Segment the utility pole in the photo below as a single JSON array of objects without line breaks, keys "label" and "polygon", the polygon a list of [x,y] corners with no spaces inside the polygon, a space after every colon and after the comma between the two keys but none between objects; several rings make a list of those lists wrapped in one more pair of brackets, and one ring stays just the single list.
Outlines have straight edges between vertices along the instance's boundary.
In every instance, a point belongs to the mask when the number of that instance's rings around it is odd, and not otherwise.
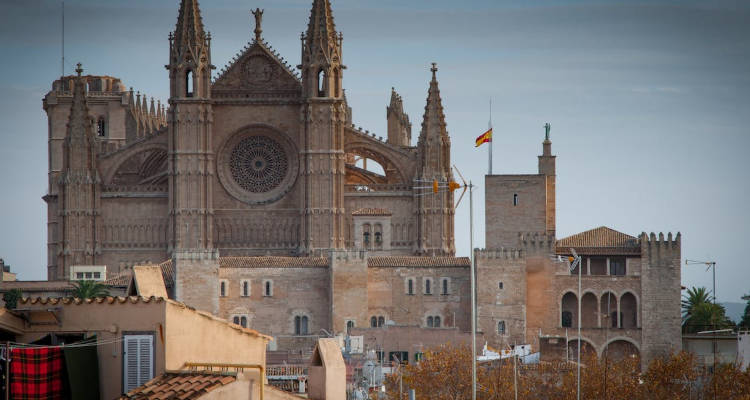
[{"label": "utility pole", "polygon": [[577,400],[580,400],[580,371],[581,365],[580,361],[581,349],[581,272],[582,268],[581,263],[581,257],[577,255],[574,249],[570,248],[572,256],[569,257],[570,266],[569,267],[571,273],[577,266],[578,270],[578,309],[577,328],[578,332],[577,347]]}]

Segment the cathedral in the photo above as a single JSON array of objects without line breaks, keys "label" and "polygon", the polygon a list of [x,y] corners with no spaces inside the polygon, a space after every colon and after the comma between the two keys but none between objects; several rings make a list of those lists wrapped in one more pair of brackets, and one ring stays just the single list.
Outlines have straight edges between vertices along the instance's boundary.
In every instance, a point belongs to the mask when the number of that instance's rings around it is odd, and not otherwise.
[{"label": "cathedral", "polygon": [[[107,277],[120,273],[135,264],[167,260],[176,249],[215,249],[223,256],[307,256],[327,251],[360,248],[384,255],[454,255],[452,195],[443,193],[427,197],[415,197],[414,180],[451,179],[450,144],[438,86],[437,67],[433,64],[422,125],[416,146],[412,145],[411,123],[395,90],[387,107],[388,133],[386,140],[353,125],[344,90],[343,35],[337,33],[329,1],[315,1],[303,39],[301,64],[292,69],[262,37],[262,10],[255,10],[255,37],[221,72],[213,73],[210,33],[205,30],[197,0],[181,2],[177,24],[168,42],[170,97],[165,106],[127,88],[119,79],[108,76],[69,76],[56,81],[43,103],[49,119],[49,191],[45,199],[48,206],[48,279],[65,279],[74,265],[107,265]],[[368,160],[383,167],[380,174],[364,168]],[[86,93],[76,101],[75,90]]]},{"label": "cathedral", "polygon": [[[181,0],[175,28],[165,46],[170,93],[167,105],[155,102],[112,76],[78,74],[57,79],[43,101],[49,124],[48,255],[48,280],[100,279],[112,286],[132,281],[134,265],[159,265],[169,296],[189,305],[274,336],[273,349],[293,351],[309,349],[318,335],[347,333],[364,339],[361,347],[415,362],[424,347],[467,340],[471,324],[470,257],[455,257],[453,193],[449,191],[424,193],[422,182],[452,182],[450,142],[441,101],[436,63],[426,75],[427,97],[418,138],[413,142],[411,122],[395,89],[386,108],[387,138],[380,138],[354,125],[344,90],[343,34],[336,31],[330,0],[314,0],[306,31],[301,38],[301,60],[293,68],[262,38],[262,11],[256,8],[254,38],[223,70],[213,72],[210,33],[205,29],[197,0]],[[529,342],[536,349],[582,341],[599,355],[614,347],[621,353],[653,356],[679,348],[680,236],[632,236],[603,227],[559,240],[555,239],[555,160],[547,130],[537,174],[486,176],[486,230],[488,249],[475,250],[480,339],[496,347]],[[586,258],[582,321],[576,308],[575,275],[564,263],[572,248]],[[579,324],[585,328],[580,338],[567,331]]]}]

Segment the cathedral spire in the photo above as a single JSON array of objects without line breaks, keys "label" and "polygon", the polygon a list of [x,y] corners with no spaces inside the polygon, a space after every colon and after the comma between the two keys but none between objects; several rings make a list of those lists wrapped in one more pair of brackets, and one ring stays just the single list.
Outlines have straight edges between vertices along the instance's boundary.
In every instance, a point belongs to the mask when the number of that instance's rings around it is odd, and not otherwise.
[{"label": "cathedral spire", "polygon": [[326,0],[314,0],[311,11],[307,32],[302,35],[302,63],[299,67],[302,69],[304,92],[305,97],[312,97],[336,99],[341,99],[342,93],[342,82],[344,65],[342,65],[342,49],[343,35],[336,33],[330,1]]},{"label": "cathedral spire", "polygon": [[197,0],[182,0],[180,6],[178,18],[174,34],[174,42],[176,47],[182,49],[193,48],[197,45],[202,45],[202,41],[205,37],[205,34],[198,2]]},{"label": "cathedral spire", "polygon": [[422,130],[420,134],[420,142],[427,139],[448,137],[440,92],[436,75],[437,70],[437,63],[432,63],[432,77],[429,88],[422,125]]},{"label": "cathedral spire", "polygon": [[87,139],[90,133],[93,137],[93,132],[89,132],[91,129],[91,122],[89,118],[89,112],[86,99],[86,85],[85,80],[82,76],[83,70],[79,62],[76,69],[77,76],[74,84],[71,108],[68,125],[68,139]]},{"label": "cathedral spire", "polygon": [[325,51],[335,47],[337,43],[337,39],[330,1],[328,0],[314,0],[312,7],[308,28],[306,36],[308,49],[320,48]]},{"label": "cathedral spire", "polygon": [[181,0],[175,31],[169,35],[170,49],[170,62],[166,67],[170,72],[170,98],[210,98],[210,70],[215,67],[211,64],[210,33],[205,32],[197,0]]}]

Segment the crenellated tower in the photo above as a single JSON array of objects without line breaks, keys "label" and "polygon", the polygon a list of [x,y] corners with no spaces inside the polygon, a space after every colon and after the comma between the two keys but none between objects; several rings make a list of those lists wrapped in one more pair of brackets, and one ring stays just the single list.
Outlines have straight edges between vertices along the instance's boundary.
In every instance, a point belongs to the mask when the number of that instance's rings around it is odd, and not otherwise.
[{"label": "crenellated tower", "polygon": [[[168,143],[169,151],[168,172],[171,177],[169,187],[170,211],[170,250],[185,249],[212,249],[213,227],[212,184],[214,172],[214,158],[212,140],[212,126],[213,114],[211,102],[210,81],[211,70],[215,67],[211,64],[210,35],[204,29],[197,0],[182,0],[175,30],[169,37],[169,64],[165,66],[169,72],[170,84],[170,94],[168,115],[169,123],[169,134]],[[142,107],[146,108],[145,98]]]},{"label": "crenellated tower", "polygon": [[67,279],[72,265],[94,265],[101,250],[98,243],[97,226],[101,181],[97,168],[96,146],[93,120],[89,114],[86,97],[87,83],[81,76],[82,70],[80,62],[76,70],[77,76],[74,83],[71,109],[63,149],[63,167],[59,179],[59,234],[61,239],[58,251],[57,276],[50,279]]},{"label": "crenellated tower", "polygon": [[300,177],[302,194],[301,199],[301,211],[303,215],[301,249],[302,254],[324,249],[340,249],[345,247],[345,216],[344,195],[345,173],[344,126],[347,121],[347,109],[342,90],[342,77],[345,67],[342,63],[342,46],[343,36],[336,32],[329,0],[314,0],[307,32],[301,36],[302,44],[302,60],[301,65],[304,103],[301,117],[304,122],[301,128],[302,146]]},{"label": "crenellated tower", "polygon": [[[436,181],[443,182],[452,180],[450,157],[450,138],[447,131],[438,84],[436,76],[437,67],[434,62],[431,69],[432,75],[422,124],[422,128],[418,142],[418,166],[417,179],[426,182]],[[454,219],[453,192],[446,191],[426,196],[420,196],[417,204],[418,224],[418,246],[415,252],[422,254],[454,255],[455,251],[454,236]]]},{"label": "crenellated tower", "polygon": [[403,101],[400,95],[392,88],[390,104],[386,109],[388,136],[388,143],[399,146],[406,147],[411,145],[411,130],[412,126],[407,115],[403,109]]}]

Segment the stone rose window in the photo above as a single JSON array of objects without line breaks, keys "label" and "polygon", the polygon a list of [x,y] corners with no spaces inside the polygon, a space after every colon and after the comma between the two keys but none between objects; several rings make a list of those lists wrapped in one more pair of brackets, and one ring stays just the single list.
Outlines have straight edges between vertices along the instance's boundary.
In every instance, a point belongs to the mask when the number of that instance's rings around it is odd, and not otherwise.
[{"label": "stone rose window", "polygon": [[262,204],[271,203],[280,199],[292,188],[298,173],[298,152],[295,145],[286,134],[264,125],[247,127],[228,139],[219,150],[217,158],[217,170],[220,181],[229,194],[242,201],[251,204]]},{"label": "stone rose window", "polygon": [[266,136],[251,136],[242,140],[233,148],[230,159],[230,170],[233,178],[241,188],[254,193],[265,193],[278,187],[282,182],[288,170],[288,161],[287,156],[282,147],[278,142]]}]

